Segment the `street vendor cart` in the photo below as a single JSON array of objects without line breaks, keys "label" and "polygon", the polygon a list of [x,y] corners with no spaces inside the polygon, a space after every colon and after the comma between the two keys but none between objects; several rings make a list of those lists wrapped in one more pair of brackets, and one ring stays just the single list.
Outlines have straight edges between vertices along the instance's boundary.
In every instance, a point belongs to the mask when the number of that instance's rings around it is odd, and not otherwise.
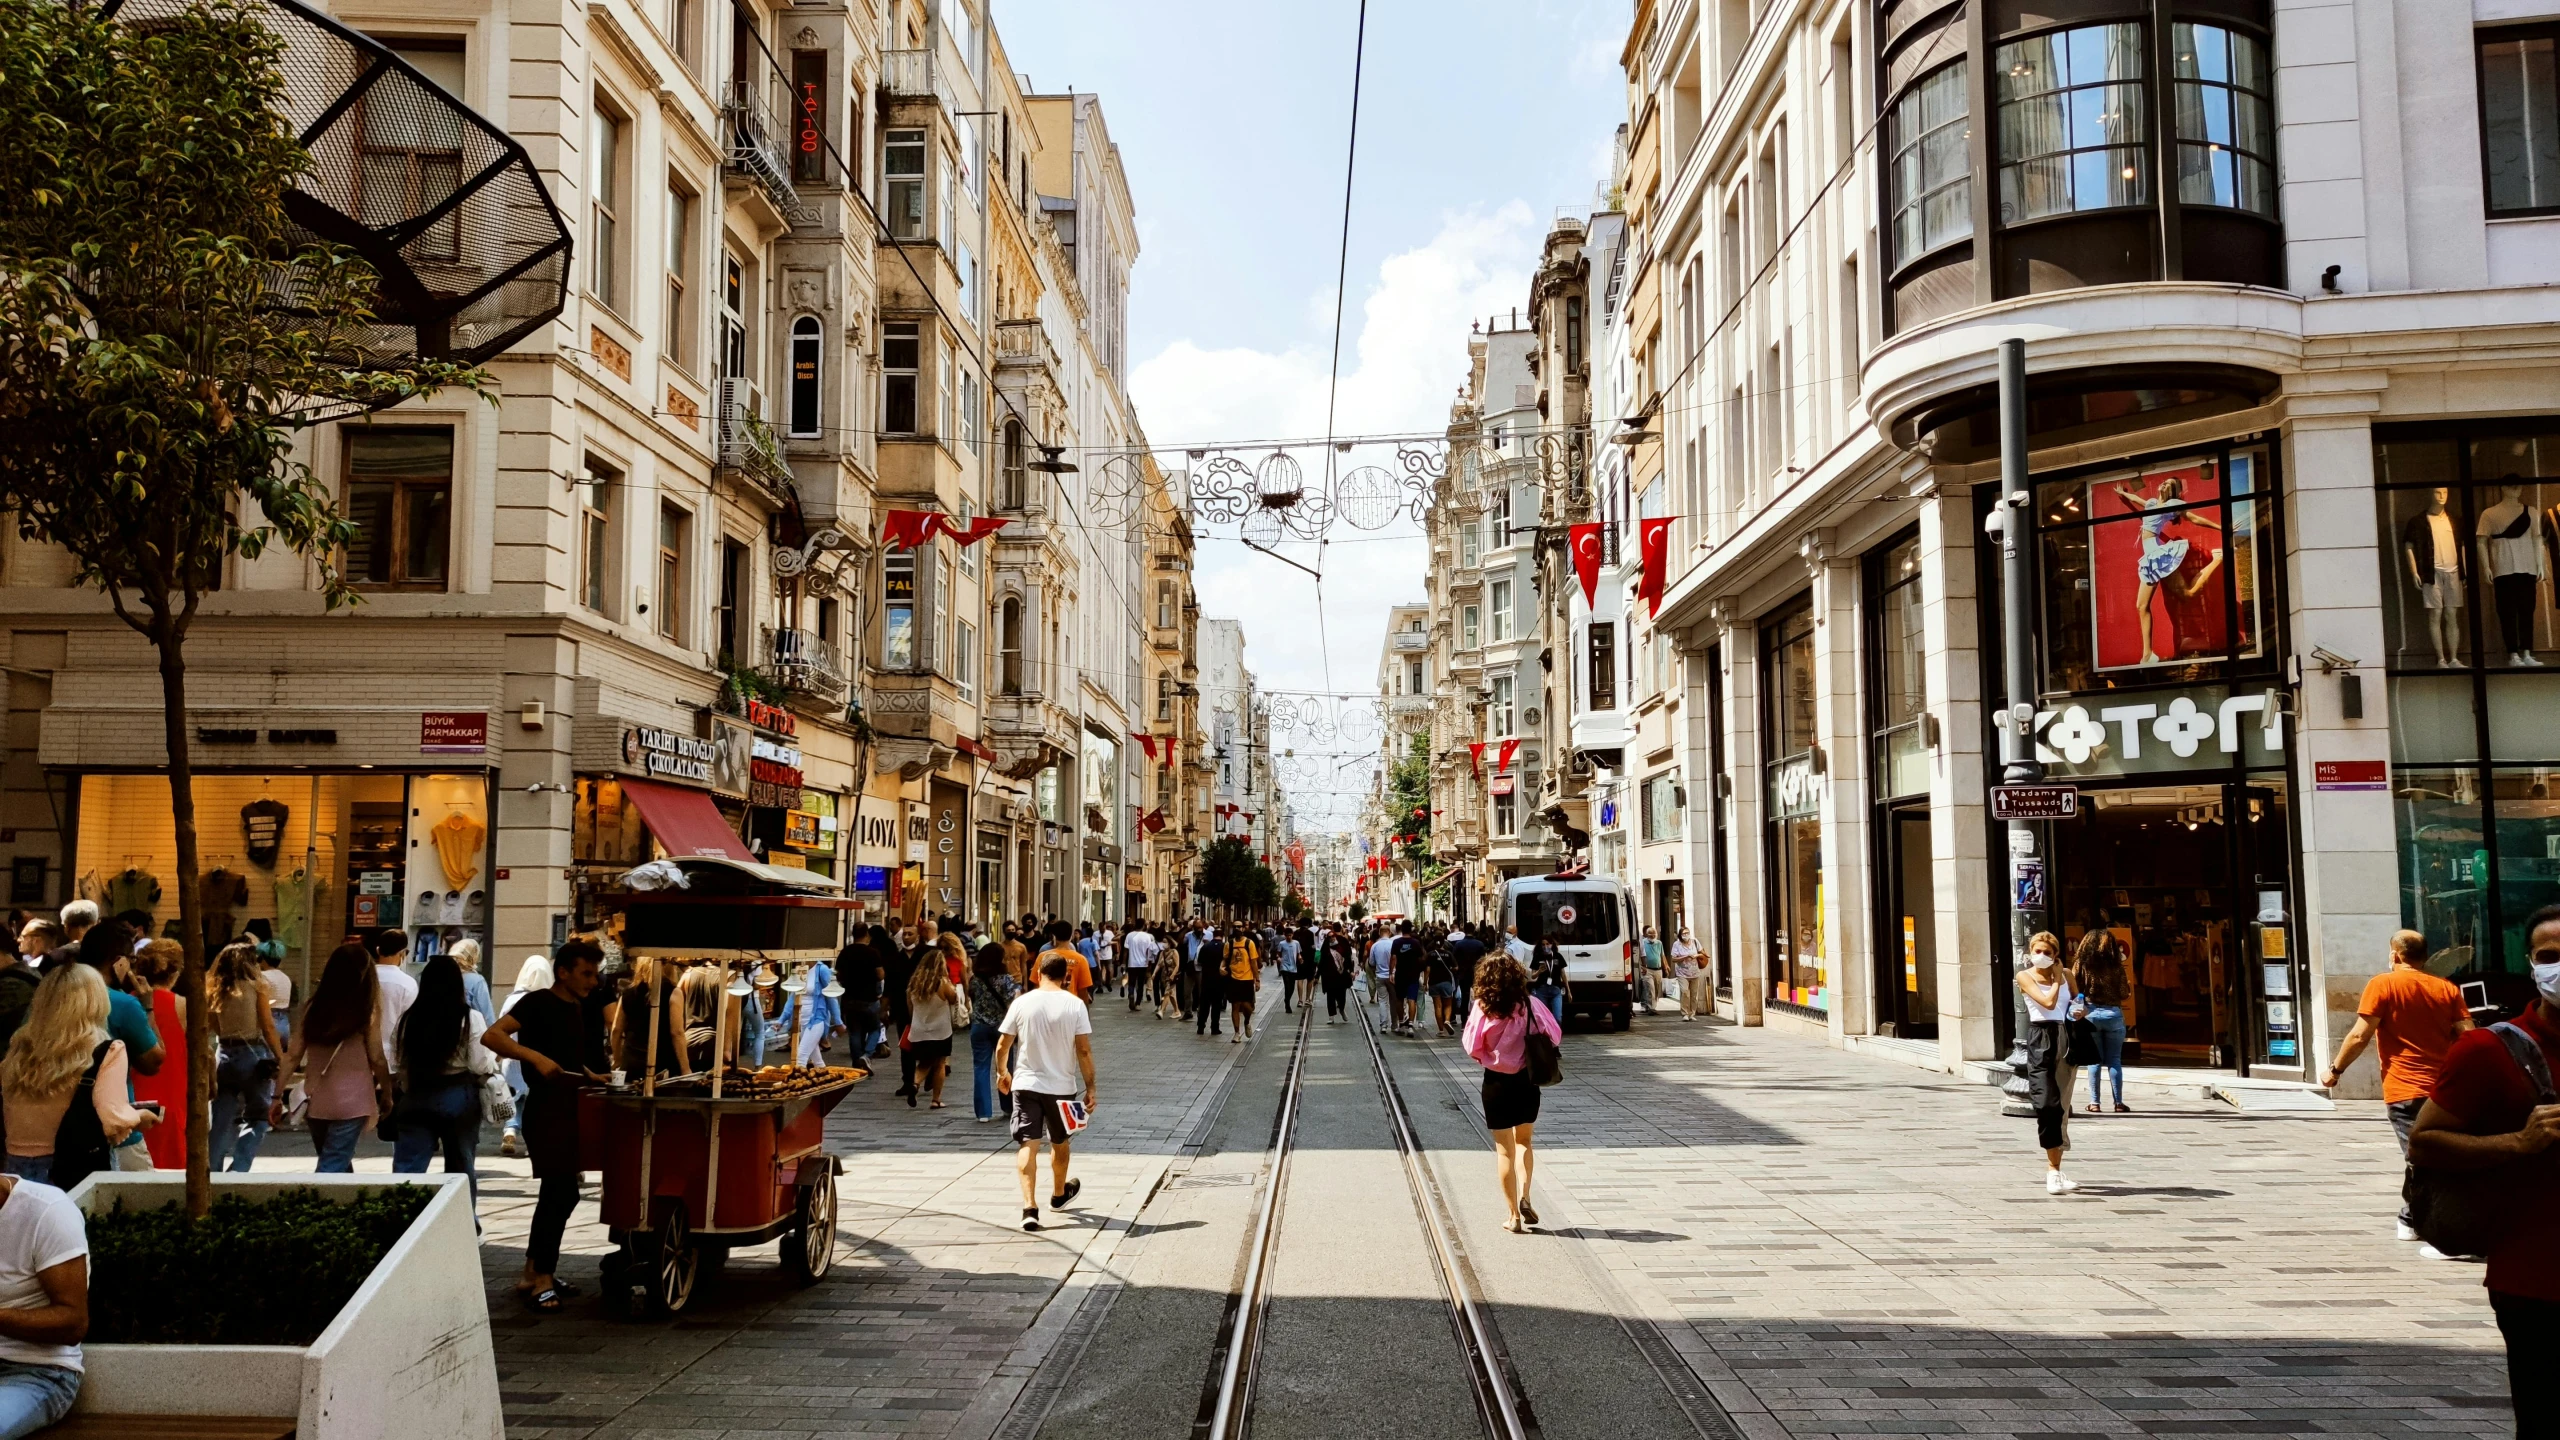
[{"label": "street vendor cart", "polygon": [[[705,1265],[733,1250],[779,1240],[781,1265],[801,1284],[815,1283],[833,1264],[841,1158],[825,1149],[824,1119],[865,1071],[784,1063],[748,1070],[731,1065],[732,1004],[766,983],[803,995],[814,985],[813,962],[833,960],[841,915],[852,903],[826,892],[835,882],[813,873],[723,859],[689,858],[661,863],[667,887],[624,895],[624,945],[641,978],[621,1000],[642,1040],[637,1072],[601,1093],[601,1217],[616,1248],[603,1264],[604,1299],[616,1308],[672,1316],[689,1307]],[[723,978],[709,1063],[694,1070],[665,1022],[683,970],[710,965]]]}]

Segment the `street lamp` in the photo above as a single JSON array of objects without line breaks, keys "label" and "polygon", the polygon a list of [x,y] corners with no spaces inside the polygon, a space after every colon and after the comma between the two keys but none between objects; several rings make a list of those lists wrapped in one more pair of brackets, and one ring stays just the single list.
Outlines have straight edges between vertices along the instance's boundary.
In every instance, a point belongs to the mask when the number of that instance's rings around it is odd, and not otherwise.
[{"label": "street lamp", "polygon": [[[2005,785],[2034,784],[2044,779],[2044,767],[2035,757],[2033,729],[2036,680],[2034,619],[2032,610],[2031,499],[2027,439],[2024,340],[2013,338],[2000,342],[1998,378],[2001,497],[1985,525],[2001,542],[2004,688],[2008,704],[1999,733]],[[2006,1062],[2012,1073],[2002,1086],[2004,1115],[2032,1115],[2027,1015],[2024,996],[2015,983],[2014,974],[2026,967],[2029,942],[2045,925],[2050,880],[2039,823],[2023,820],[2009,821],[2012,913],[2012,1048]]]}]

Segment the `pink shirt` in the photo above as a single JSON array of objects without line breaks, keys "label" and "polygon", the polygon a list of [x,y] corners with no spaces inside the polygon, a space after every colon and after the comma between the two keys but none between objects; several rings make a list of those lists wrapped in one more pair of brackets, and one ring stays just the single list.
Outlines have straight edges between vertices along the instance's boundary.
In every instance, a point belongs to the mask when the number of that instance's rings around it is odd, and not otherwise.
[{"label": "pink shirt", "polygon": [[1488,1018],[1480,1003],[1472,1006],[1463,1034],[1463,1045],[1468,1054],[1489,1070],[1506,1074],[1517,1073],[1525,1063],[1525,1048],[1529,1025],[1533,1024],[1559,1046],[1563,1037],[1559,1024],[1544,1005],[1527,999],[1513,1016],[1500,1019]]}]

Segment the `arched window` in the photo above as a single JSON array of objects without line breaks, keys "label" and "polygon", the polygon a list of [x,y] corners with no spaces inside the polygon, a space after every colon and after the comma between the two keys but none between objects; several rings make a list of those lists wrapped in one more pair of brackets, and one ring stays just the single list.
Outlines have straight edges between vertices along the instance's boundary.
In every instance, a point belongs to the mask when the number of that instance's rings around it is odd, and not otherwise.
[{"label": "arched window", "polygon": [[1025,436],[1020,421],[1008,418],[1005,426],[998,507],[1006,511],[1021,511],[1026,499],[1027,462]]},{"label": "arched window", "polygon": [[1022,693],[1023,656],[1022,651],[1023,603],[1019,597],[1008,596],[1001,604],[999,615],[999,694],[1016,697]]},{"label": "arched window", "polygon": [[808,438],[820,435],[820,373],[821,361],[820,324],[816,317],[803,315],[792,323],[788,410],[788,434],[794,437]]}]

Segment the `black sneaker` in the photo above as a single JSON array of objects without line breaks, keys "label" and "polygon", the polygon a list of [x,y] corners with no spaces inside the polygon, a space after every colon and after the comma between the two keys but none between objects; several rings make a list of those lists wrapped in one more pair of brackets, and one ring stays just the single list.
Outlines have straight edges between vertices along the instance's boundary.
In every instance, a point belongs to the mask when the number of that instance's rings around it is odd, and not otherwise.
[{"label": "black sneaker", "polygon": [[1051,1202],[1052,1209],[1063,1210],[1074,1200],[1081,1190],[1081,1179],[1070,1179],[1065,1189],[1052,1197]]},{"label": "black sneaker", "polygon": [[1037,1206],[1024,1209],[1021,1227],[1025,1232],[1036,1232],[1042,1229]]}]

